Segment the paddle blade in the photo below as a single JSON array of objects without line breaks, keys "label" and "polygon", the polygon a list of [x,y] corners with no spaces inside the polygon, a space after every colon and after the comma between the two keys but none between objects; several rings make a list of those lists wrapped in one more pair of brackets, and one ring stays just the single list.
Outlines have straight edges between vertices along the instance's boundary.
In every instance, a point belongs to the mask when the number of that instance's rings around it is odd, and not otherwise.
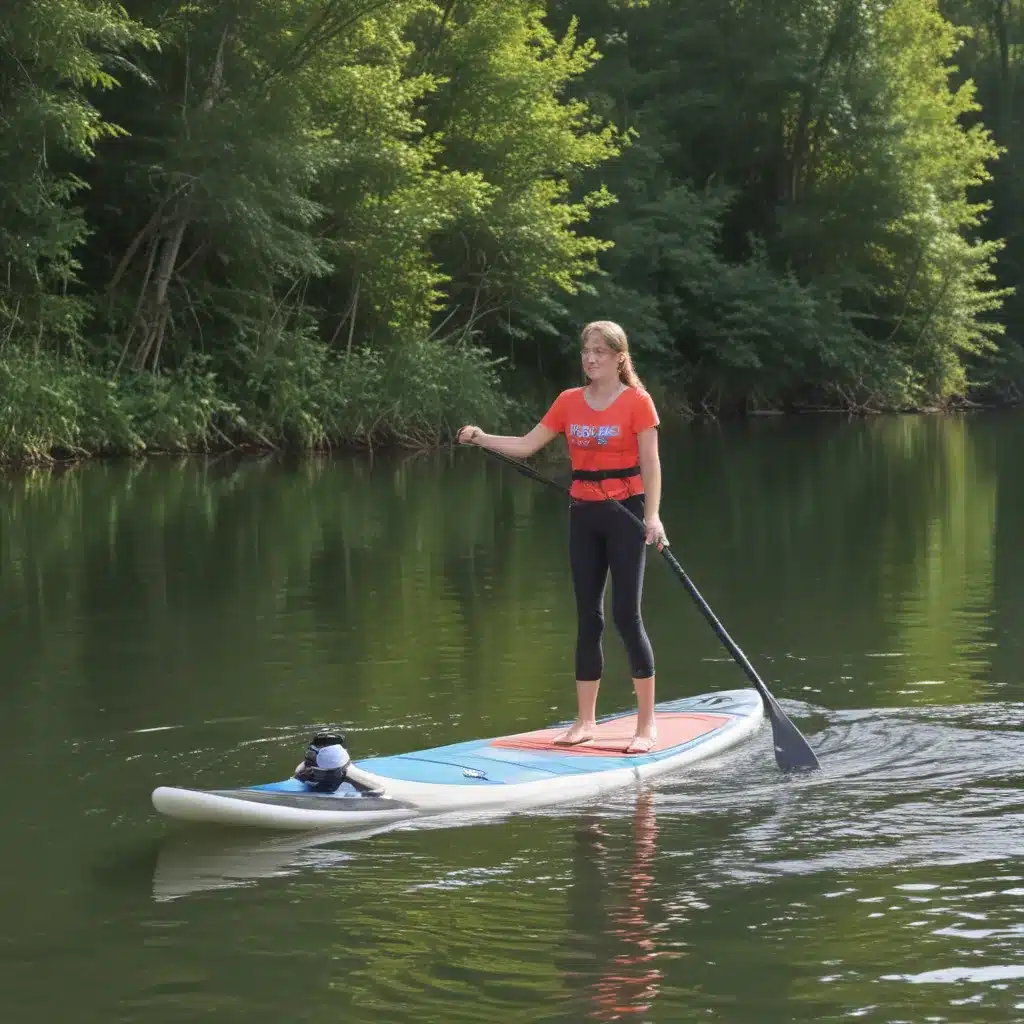
[{"label": "paddle blade", "polygon": [[810,745],[772,696],[766,703],[772,729],[775,755],[778,766],[785,771],[812,771],[820,768],[819,760]]},{"label": "paddle blade", "polygon": [[683,584],[720,640],[762,696],[771,722],[776,759],[780,768],[785,771],[820,769],[820,764],[812,748],[785,713],[747,658],[731,638],[678,561],[666,546],[661,552],[675,574]]}]

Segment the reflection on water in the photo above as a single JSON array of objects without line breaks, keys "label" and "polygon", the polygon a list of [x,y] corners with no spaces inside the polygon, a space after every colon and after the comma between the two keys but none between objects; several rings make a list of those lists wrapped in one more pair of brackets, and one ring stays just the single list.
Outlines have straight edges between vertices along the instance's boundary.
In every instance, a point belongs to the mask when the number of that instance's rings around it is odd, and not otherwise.
[{"label": "reflection on water", "polygon": [[212,828],[208,829],[182,829],[173,832],[161,842],[153,873],[153,896],[158,901],[171,900],[206,892],[254,884],[262,880],[280,878],[303,871],[339,867],[354,856],[348,845],[390,830],[394,825],[384,824],[374,828],[347,831],[343,837],[328,832],[269,834],[261,830]]},{"label": "reflection on water", "polygon": [[[659,946],[654,889],[658,831],[655,792],[644,790],[622,798],[633,805],[628,831],[620,827],[621,809],[597,805],[581,814],[552,812],[546,819],[571,839],[569,883],[565,891],[566,928],[562,951],[557,958],[561,986],[569,1003],[566,1019],[618,1020],[648,1013],[659,994],[663,961],[677,955]],[[153,871],[153,896],[159,903],[311,873],[336,875],[357,887],[381,867],[363,844],[372,837],[388,835],[407,840],[417,833],[487,824],[482,815],[446,815],[418,822],[384,825],[344,834],[269,835],[247,830],[203,829],[178,830],[162,840]],[[454,894],[465,886],[494,885],[506,872],[494,869],[468,874],[446,871],[443,877],[405,879],[405,897],[438,893]],[[513,934],[507,956],[522,955]],[[495,819],[490,828],[501,828],[501,819]],[[522,926],[529,928],[528,912]]]},{"label": "reflection on water", "polygon": [[[684,505],[687,531],[677,551],[682,561],[695,560],[691,574],[753,661],[797,693],[833,708],[977,700],[992,684],[991,667],[997,642],[993,628],[996,567],[1020,547],[1008,538],[1007,501],[1000,521],[1001,494],[1016,485],[1011,446],[1024,442],[1024,422],[965,418],[881,417],[853,428],[839,423],[814,431],[790,420],[752,425],[690,442],[705,457],[684,475],[693,488]],[[701,556],[702,550],[714,554],[713,568]],[[1001,528],[1002,548],[997,560],[996,541]],[[1024,593],[1017,587],[1017,606],[1024,602]]]},{"label": "reflection on water", "polygon": [[[954,420],[929,431],[929,442],[939,450],[928,458],[908,439],[908,458],[934,466],[936,477],[931,480],[932,498],[927,507],[922,548],[909,563],[900,565],[898,558],[886,558],[891,583],[903,576],[906,585],[885,588],[892,620],[901,626],[897,650],[906,659],[898,670],[909,675],[899,693],[907,697],[924,694],[927,701],[938,686],[945,699],[970,699],[990,671],[991,639],[990,615],[993,595],[997,497],[996,465],[972,435],[966,420]],[[905,435],[913,431],[909,424],[897,420],[893,427]]]},{"label": "reflection on water", "polygon": [[574,827],[573,883],[569,896],[569,928],[566,938],[566,985],[578,1001],[579,1016],[602,1020],[621,1020],[647,1013],[656,999],[663,975],[658,962],[668,951],[660,950],[650,914],[658,829],[653,793],[646,791],[637,796],[632,820],[631,855],[615,860],[609,852],[610,837],[599,816],[586,816]]},{"label": "reflection on water", "polygon": [[[215,1013],[223,1024],[329,1018],[360,1021],[728,1021],[733,1024],[844,1019],[997,1022],[1024,1019],[1021,956],[1024,835],[1024,537],[1020,418],[905,418],[858,423],[794,421],[693,428],[665,436],[666,513],[677,557],[821,756],[821,773],[791,780],[777,772],[767,733],[710,764],[598,802],[509,817],[449,816],[342,838],[189,830],[155,819],[148,794],[159,782],[224,787],[288,775],[316,725],[345,726],[358,758],[516,731],[572,714],[573,603],[565,559],[565,506],[559,497],[463,451],[428,459],[182,460],[105,464],[0,478],[0,762],[4,767],[1,915],[16,925],[0,943],[3,1018],[175,1024]],[[644,604],[665,698],[742,685],[741,676],[666,567],[651,559]],[[619,644],[609,639],[602,711],[631,707],[633,698]]]},{"label": "reflection on water", "polygon": [[156,902],[199,909],[174,914],[205,922],[241,885],[261,904],[287,908],[329,898],[344,926],[355,994],[348,1020],[408,1020],[421,1019],[478,1021],[503,1008],[522,1020],[703,1020],[726,1000],[732,1022],[827,1019],[841,1008],[870,1017],[882,984],[888,1019],[920,1020],[947,1005],[971,1005],[979,1021],[1007,1019],[1016,998],[1008,986],[1019,974],[1024,880],[1017,867],[1024,852],[1024,735],[1018,730],[1024,705],[990,705],[825,713],[814,743],[823,751],[824,772],[793,782],[775,772],[770,750],[740,749],[726,761],[582,807],[555,808],[511,818],[464,815],[382,827],[360,836],[287,836],[190,830],[172,831],[162,841],[152,877]]}]

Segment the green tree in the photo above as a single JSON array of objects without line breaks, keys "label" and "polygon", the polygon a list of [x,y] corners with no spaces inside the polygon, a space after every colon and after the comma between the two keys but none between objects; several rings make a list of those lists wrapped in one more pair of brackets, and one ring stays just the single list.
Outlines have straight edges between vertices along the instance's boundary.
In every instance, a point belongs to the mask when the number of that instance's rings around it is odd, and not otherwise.
[{"label": "green tree", "polygon": [[83,209],[81,162],[94,156],[99,141],[121,134],[118,126],[103,117],[89,96],[116,87],[121,80],[139,81],[135,68],[124,57],[131,46],[153,46],[154,34],[130,19],[117,4],[80,0],[37,0],[10,6],[0,24],[0,352],[10,344],[68,351],[76,346],[89,310],[88,297],[77,288],[81,248],[90,230]]},{"label": "green tree", "polygon": [[935,0],[787,0],[773,6],[682,0],[307,0],[132,0],[126,11],[101,0],[30,0],[0,27],[0,452],[10,455],[197,447],[234,440],[316,446],[351,440],[432,443],[465,417],[497,422],[536,411],[509,399],[497,376],[503,360],[515,369],[515,395],[568,378],[580,322],[608,315],[626,322],[654,389],[688,407],[906,406],[957,399],[979,382],[1008,389],[1014,347],[1000,341],[1017,246],[1012,230],[1003,283],[993,277],[1004,224],[1012,227],[1016,176],[989,177],[997,153],[969,72],[977,68],[999,134],[1015,140],[1013,44],[1020,16],[1009,0],[947,0],[951,16],[981,29],[970,37],[941,16]]},{"label": "green tree", "polygon": [[1000,283],[1016,290],[1006,298],[1002,309],[992,316],[1007,329],[999,351],[993,358],[972,361],[972,378],[982,394],[1017,400],[1024,396],[1024,352],[1020,340],[1024,314],[1021,303],[1024,293],[1016,289],[1024,269],[1020,210],[1024,201],[1024,179],[1021,174],[1021,153],[1024,148],[1024,137],[1015,115],[1023,98],[1019,79],[1020,53],[1019,42],[1024,32],[1024,9],[1011,0],[942,0],[941,6],[948,19],[965,28],[963,44],[958,56],[957,78],[975,81],[981,110],[977,117],[986,123],[1004,152],[993,170],[992,180],[981,193],[993,209],[980,230],[985,238],[1006,241],[996,270]]},{"label": "green tree", "polygon": [[986,207],[972,191],[985,182],[997,150],[984,127],[963,123],[977,108],[970,82],[952,86],[950,61],[959,37],[930,0],[900,0],[868,7],[848,0],[772,5],[667,3],[623,4],[610,0],[592,5],[598,40],[608,54],[586,86],[593,106],[638,138],[615,168],[608,188],[621,200],[597,224],[617,244],[604,263],[608,276],[598,291],[604,305],[637,327],[638,341],[662,372],[680,376],[691,397],[711,403],[879,402],[888,406],[941,400],[965,392],[964,355],[989,350],[998,326],[989,319],[1003,297],[992,285],[992,265],[999,243],[975,237]]}]

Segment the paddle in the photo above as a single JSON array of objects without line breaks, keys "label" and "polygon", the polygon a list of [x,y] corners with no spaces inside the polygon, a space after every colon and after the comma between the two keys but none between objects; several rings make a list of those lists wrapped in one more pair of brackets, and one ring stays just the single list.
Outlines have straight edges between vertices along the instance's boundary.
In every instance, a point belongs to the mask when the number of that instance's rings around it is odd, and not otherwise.
[{"label": "paddle", "polygon": [[[814,770],[820,767],[818,759],[810,745],[785,713],[742,651],[731,638],[666,544],[660,552],[685,587],[723,644],[761,695],[771,723],[776,761],[782,770]],[[509,465],[527,477],[569,494],[568,488],[536,471],[525,463],[484,446],[478,446],[492,456]],[[630,518],[643,531],[644,523],[619,501],[613,501],[614,505]]]}]

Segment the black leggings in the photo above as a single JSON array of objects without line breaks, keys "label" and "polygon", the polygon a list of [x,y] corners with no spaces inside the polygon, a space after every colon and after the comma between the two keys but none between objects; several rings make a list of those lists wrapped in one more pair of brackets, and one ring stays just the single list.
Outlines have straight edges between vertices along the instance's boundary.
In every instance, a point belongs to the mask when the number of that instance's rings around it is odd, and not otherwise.
[{"label": "black leggings", "polygon": [[[612,618],[626,648],[633,679],[654,676],[653,652],[641,618],[640,608],[646,553],[644,533],[631,518],[610,501],[573,501],[570,507],[569,546],[571,568],[578,615],[578,630],[575,662],[576,678],[582,681],[599,680],[603,671],[604,591],[610,569],[612,583]],[[642,521],[644,513],[643,495],[633,495],[621,503]]]}]

